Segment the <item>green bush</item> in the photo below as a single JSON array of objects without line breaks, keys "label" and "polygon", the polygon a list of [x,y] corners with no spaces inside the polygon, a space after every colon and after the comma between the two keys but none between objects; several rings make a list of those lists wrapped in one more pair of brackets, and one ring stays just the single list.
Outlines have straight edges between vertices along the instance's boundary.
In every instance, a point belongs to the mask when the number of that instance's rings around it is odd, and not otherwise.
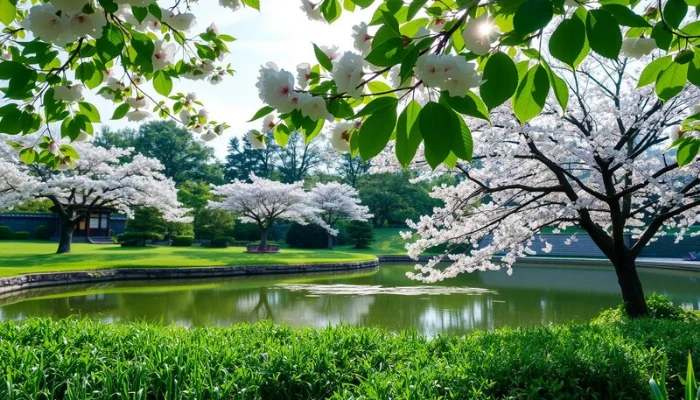
[{"label": "green bush", "polygon": [[174,236],[171,242],[171,246],[178,247],[189,247],[193,245],[194,241],[194,237],[192,236]]},{"label": "green bush", "polygon": [[[233,237],[240,241],[248,241],[252,242],[260,240],[261,236],[259,228],[256,223],[236,223],[232,233]],[[272,229],[268,235],[268,240],[277,240]]]},{"label": "green bush", "polygon": [[183,399],[349,399],[583,399],[649,399],[648,380],[665,354],[669,361],[668,383],[672,398],[682,398],[682,385],[674,374],[685,369],[690,348],[695,360],[700,359],[700,323],[649,319],[612,324],[573,324],[516,330],[475,331],[464,335],[446,335],[428,339],[412,332],[392,333],[377,329],[343,326],[319,329],[278,326],[271,323],[240,324],[229,327],[184,328],[143,323],[104,324],[88,319],[65,319],[56,321],[30,318],[19,322],[7,321],[0,323],[0,368],[5,383],[0,386],[0,398],[131,398],[138,392],[145,399],[163,399],[176,392]]},{"label": "green bush", "polygon": [[51,235],[51,230],[50,230],[48,225],[42,224],[37,227],[34,231],[34,238],[40,240],[49,240]]},{"label": "green bush", "polygon": [[0,226],[0,240],[9,240],[13,239],[13,232],[11,228],[7,226]]},{"label": "green bush", "polygon": [[16,231],[18,232],[14,232],[13,237],[14,240],[29,240],[30,238],[30,233],[26,231]]},{"label": "green bush", "polygon": [[327,231],[319,225],[313,224],[304,225],[294,222],[291,225],[287,231],[286,238],[286,242],[290,247],[311,249],[326,248],[327,246]]},{"label": "green bush", "polygon": [[210,241],[210,247],[219,248],[225,248],[235,242],[235,239],[232,237],[223,236],[220,236],[216,237]]},{"label": "green bush", "polygon": [[143,247],[147,245],[147,241],[154,240],[162,240],[164,236],[160,233],[154,232],[127,232],[117,236],[117,242],[121,244],[123,248],[124,247]]},{"label": "green bush", "polygon": [[[679,306],[674,305],[672,301],[666,296],[657,293],[653,293],[645,297],[650,318],[663,319],[679,321],[700,321],[700,314],[696,311],[687,310]],[[594,321],[602,323],[621,322],[628,320],[623,303],[616,308],[603,311]]]},{"label": "green bush", "polygon": [[368,222],[356,221],[352,221],[348,224],[347,231],[347,239],[349,243],[353,244],[355,248],[368,248],[371,243],[374,242],[374,237],[372,225]]}]

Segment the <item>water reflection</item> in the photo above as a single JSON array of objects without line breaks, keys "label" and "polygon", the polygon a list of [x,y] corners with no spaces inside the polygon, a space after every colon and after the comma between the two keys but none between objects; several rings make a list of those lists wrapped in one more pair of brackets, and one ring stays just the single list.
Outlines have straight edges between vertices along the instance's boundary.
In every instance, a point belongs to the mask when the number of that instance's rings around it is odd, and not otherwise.
[{"label": "water reflection", "polygon": [[[412,328],[423,334],[462,333],[472,329],[492,329],[504,326],[536,326],[559,322],[587,320],[597,315],[602,309],[614,306],[621,301],[613,270],[606,268],[562,268],[535,266],[517,266],[512,277],[499,270],[463,275],[458,278],[432,285],[410,281],[404,274],[413,266],[404,264],[383,264],[379,269],[349,273],[295,275],[184,281],[146,281],[120,282],[35,289],[0,296],[0,319],[21,319],[33,316],[65,317],[72,315],[87,315],[107,322],[153,320],[185,326],[223,325],[267,319],[295,326],[323,327],[341,323],[354,325],[377,326],[393,330]],[[664,293],[686,308],[700,309],[700,275],[686,272],[644,269],[640,272],[646,291]]]}]

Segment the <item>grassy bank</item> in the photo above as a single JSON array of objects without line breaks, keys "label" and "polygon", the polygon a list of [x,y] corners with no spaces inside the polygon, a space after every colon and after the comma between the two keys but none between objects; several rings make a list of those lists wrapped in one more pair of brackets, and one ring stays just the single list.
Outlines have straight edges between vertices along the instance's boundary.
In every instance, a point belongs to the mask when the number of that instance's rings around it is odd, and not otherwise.
[{"label": "grassy bank", "polygon": [[375,257],[369,254],[348,252],[341,250],[310,250],[284,249],[280,254],[248,254],[243,247],[219,248],[189,247],[172,247],[164,246],[141,248],[122,247],[115,245],[101,245],[78,243],[72,245],[72,252],[68,254],[55,254],[57,244],[53,242],[25,241],[0,241],[0,277],[41,272],[72,271],[124,267],[194,267],[236,265],[301,264],[310,263],[324,263],[371,260]]},{"label": "grassy bank", "polygon": [[416,399],[454,398],[459,399],[513,398],[522,399],[556,398],[649,399],[647,379],[656,371],[664,355],[668,356],[670,369],[669,387],[677,396],[682,388],[675,373],[685,370],[688,349],[692,350],[695,359],[700,361],[700,323],[654,320],[601,324],[567,325],[527,330],[502,330],[470,333],[465,337],[445,336],[431,340],[409,333],[394,335],[375,329],[346,327],[295,330],[266,323],[219,328],[186,329],[142,324],[105,325],[89,320],[60,320],[31,319],[21,322],[0,323],[0,399],[28,398],[103,399],[107,398],[160,399],[180,398],[185,399],[317,399],[321,398]]}]

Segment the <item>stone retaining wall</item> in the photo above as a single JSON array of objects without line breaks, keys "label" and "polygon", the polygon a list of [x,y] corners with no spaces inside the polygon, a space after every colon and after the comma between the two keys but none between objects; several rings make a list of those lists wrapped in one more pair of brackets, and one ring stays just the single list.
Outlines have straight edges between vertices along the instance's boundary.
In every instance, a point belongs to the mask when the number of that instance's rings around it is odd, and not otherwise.
[{"label": "stone retaining wall", "polygon": [[369,261],[314,264],[279,265],[263,265],[207,267],[155,268],[121,268],[97,270],[29,274],[10,277],[0,278],[0,294],[25,289],[60,285],[123,280],[174,279],[202,278],[253,275],[302,273],[350,270],[378,267],[379,263],[377,259]]}]

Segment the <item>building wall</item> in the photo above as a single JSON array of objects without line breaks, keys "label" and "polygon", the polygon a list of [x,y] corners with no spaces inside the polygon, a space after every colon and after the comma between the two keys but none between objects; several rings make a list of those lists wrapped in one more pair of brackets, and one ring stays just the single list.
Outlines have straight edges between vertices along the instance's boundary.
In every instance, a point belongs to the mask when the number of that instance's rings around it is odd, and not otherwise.
[{"label": "building wall", "polygon": [[[32,236],[34,231],[40,224],[48,225],[53,233],[52,236],[57,236],[59,224],[57,216],[52,213],[0,213],[0,226],[9,226],[14,232],[23,231],[28,231]],[[110,217],[110,227],[114,235],[118,235],[125,232],[126,219],[123,215],[113,214]]]}]

